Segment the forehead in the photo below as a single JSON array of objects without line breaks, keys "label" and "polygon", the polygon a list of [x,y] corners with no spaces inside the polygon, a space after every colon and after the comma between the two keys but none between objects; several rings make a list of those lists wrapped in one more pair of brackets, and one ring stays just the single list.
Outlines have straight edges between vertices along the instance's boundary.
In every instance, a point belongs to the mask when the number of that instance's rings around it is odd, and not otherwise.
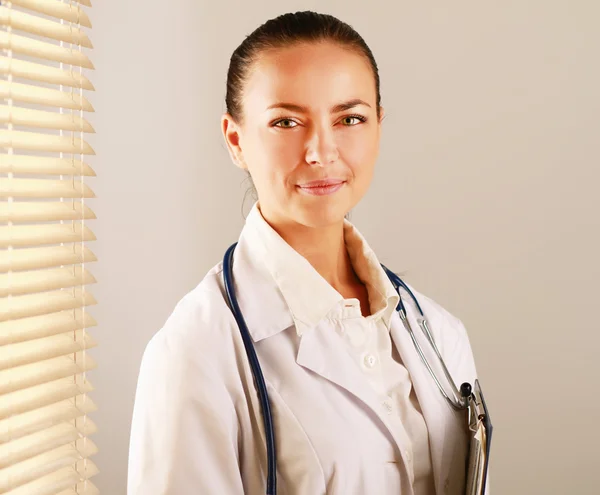
[{"label": "forehead", "polygon": [[375,107],[375,84],[373,72],[366,58],[359,53],[328,42],[295,44],[289,47],[273,49],[262,53],[254,64],[253,69],[247,80],[244,91],[244,106],[250,111],[264,111],[270,104],[283,101],[307,106],[311,108],[329,107],[336,103],[353,98],[360,98]]}]

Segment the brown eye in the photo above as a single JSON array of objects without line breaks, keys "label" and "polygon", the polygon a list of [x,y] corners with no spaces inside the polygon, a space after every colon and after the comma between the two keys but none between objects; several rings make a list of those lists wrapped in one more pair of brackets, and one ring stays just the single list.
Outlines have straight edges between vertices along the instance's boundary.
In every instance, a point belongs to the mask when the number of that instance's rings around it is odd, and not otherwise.
[{"label": "brown eye", "polygon": [[[297,123],[290,119],[283,119],[273,124],[276,126],[284,128],[291,128],[295,127],[296,124]],[[285,125],[278,125],[282,123],[287,124]],[[288,125],[290,124],[295,124],[293,125]]]},{"label": "brown eye", "polygon": [[363,117],[356,115],[353,116],[348,116],[343,118],[342,121],[343,123],[345,120],[345,125],[346,125],[350,126],[357,125],[357,123],[352,124],[347,122],[353,120],[357,120],[359,122],[365,122],[366,119]]}]

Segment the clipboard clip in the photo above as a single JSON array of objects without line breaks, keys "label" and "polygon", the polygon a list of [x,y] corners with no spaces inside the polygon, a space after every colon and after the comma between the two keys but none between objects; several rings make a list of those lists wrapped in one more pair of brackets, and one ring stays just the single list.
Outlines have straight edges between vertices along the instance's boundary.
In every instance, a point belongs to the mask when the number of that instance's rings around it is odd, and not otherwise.
[{"label": "clipboard clip", "polygon": [[482,391],[478,380],[474,380],[474,388],[468,383],[463,383],[460,388],[461,395],[467,401],[467,425],[469,432],[469,455],[467,465],[466,490],[466,495],[484,495],[486,486],[488,471],[492,432],[493,428]]}]

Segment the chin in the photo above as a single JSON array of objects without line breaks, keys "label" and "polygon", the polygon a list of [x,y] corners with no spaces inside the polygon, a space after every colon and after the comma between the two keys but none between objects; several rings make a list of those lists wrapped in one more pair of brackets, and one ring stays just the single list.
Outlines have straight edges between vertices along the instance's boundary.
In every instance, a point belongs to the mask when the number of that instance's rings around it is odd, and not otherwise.
[{"label": "chin", "polygon": [[325,205],[318,207],[314,206],[309,208],[303,208],[298,211],[297,220],[300,223],[308,227],[317,228],[322,228],[337,224],[343,221],[348,210],[347,210],[339,205],[333,204],[331,205]]}]

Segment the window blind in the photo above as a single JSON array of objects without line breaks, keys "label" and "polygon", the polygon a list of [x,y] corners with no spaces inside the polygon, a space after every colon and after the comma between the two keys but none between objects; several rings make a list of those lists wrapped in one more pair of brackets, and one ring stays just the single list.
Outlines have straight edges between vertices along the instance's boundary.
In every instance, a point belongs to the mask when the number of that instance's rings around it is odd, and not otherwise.
[{"label": "window blind", "polygon": [[96,238],[85,222],[96,217],[84,200],[95,196],[84,180],[96,175],[85,159],[94,154],[85,137],[95,131],[85,117],[93,108],[85,96],[94,88],[85,73],[94,67],[88,55],[92,46],[88,35],[91,25],[87,12],[91,5],[88,0],[13,0],[0,3],[0,160],[0,493],[11,495],[91,495],[99,492],[90,480],[98,471],[91,458],[98,450],[90,438],[97,428],[89,416],[97,407],[87,394],[93,390],[85,374],[96,366],[88,351],[96,343],[86,330],[97,324],[86,309],[97,302],[87,287],[96,280],[85,265],[97,259],[87,245]]}]

